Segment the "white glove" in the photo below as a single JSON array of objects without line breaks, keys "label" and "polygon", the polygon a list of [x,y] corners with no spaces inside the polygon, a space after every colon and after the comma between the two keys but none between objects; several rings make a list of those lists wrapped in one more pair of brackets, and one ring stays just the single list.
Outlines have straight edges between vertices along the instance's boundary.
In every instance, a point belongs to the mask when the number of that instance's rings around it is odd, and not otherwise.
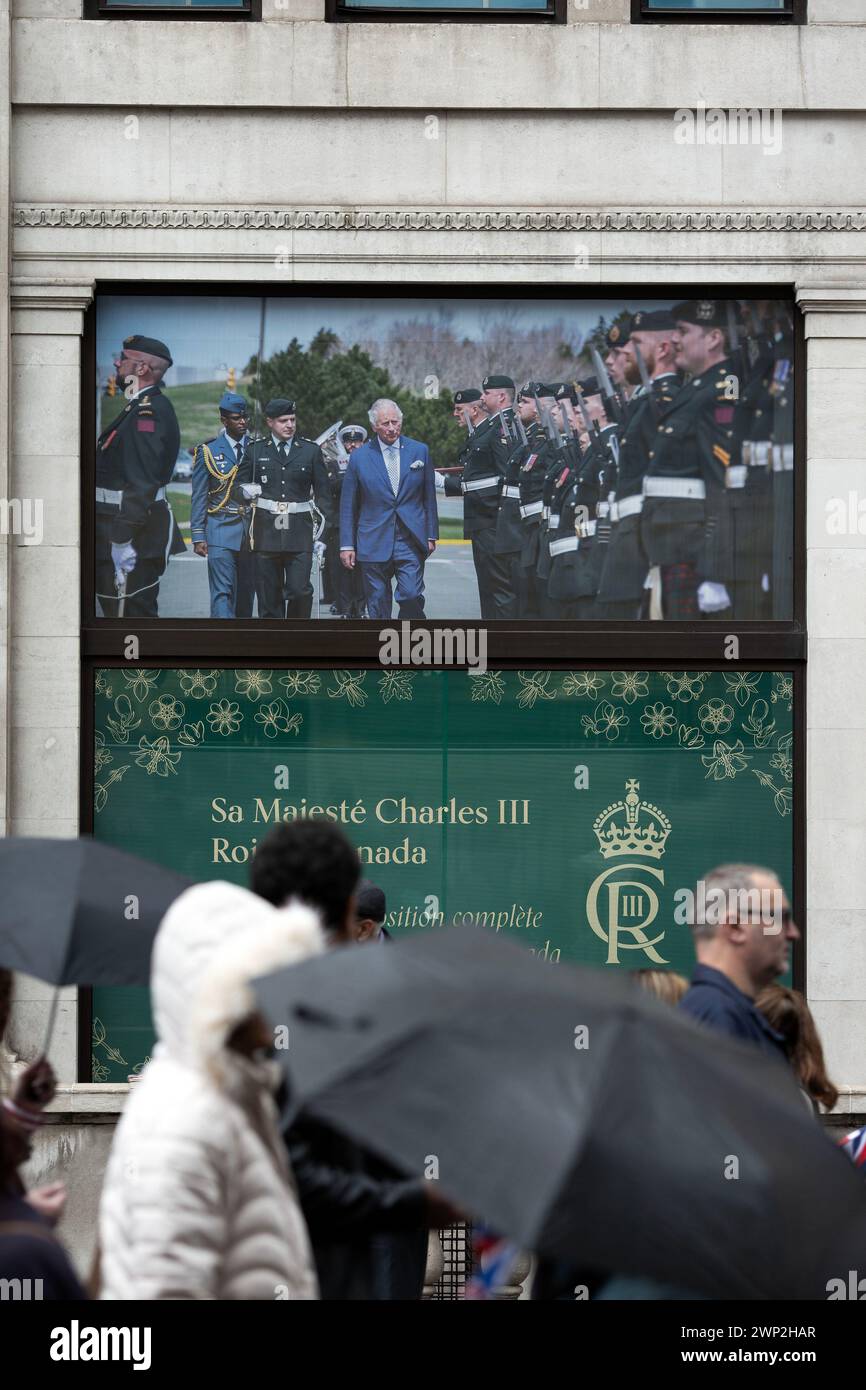
[{"label": "white glove", "polygon": [[111,543],[111,555],[117,576],[125,576],[133,570],[137,562],[137,554],[132,542]]},{"label": "white glove", "polygon": [[313,553],[319,565],[323,564],[326,548],[326,544],[320,540],[316,540],[313,545]]},{"label": "white glove", "polygon": [[438,472],[434,473],[436,492],[445,492],[445,476]]},{"label": "white glove", "polygon": [[239,488],[246,499],[250,500],[261,495],[262,490],[261,485],[254,483],[242,483]]},{"label": "white glove", "polygon": [[713,613],[722,611],[732,606],[731,600],[724,585],[709,581],[704,581],[699,586],[697,592],[698,607],[702,613]]}]

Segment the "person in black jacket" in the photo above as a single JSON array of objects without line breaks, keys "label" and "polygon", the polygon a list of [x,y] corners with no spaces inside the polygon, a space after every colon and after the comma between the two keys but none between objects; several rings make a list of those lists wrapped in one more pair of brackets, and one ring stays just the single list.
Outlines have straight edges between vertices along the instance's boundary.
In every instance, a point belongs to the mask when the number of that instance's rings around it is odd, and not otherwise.
[{"label": "person in black jacket", "polygon": [[[423,1179],[408,1179],[322,1123],[302,1114],[283,1132],[309,1232],[323,1299],[340,1300],[419,1299],[422,1293],[427,1247],[427,1232],[459,1219],[459,1213],[437,1193],[435,1184]],[[278,907],[295,897],[319,910],[331,945],[346,946],[354,941],[361,865],[354,847],[337,827],[325,821],[309,820],[276,825],[259,845],[251,867],[250,885],[253,891]]]}]

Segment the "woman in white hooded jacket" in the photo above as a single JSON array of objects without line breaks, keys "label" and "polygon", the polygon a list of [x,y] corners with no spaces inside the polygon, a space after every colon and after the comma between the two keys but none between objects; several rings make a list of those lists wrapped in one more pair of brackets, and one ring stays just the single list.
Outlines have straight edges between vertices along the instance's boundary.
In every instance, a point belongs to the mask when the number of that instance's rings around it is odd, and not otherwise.
[{"label": "woman in white hooded jacket", "polygon": [[250,980],[324,950],[324,938],[315,913],[295,903],[279,910],[238,886],[215,882],[197,885],[178,897],[164,918],[156,938],[151,971],[152,1006],[158,1042],[153,1057],[129,1097],[113,1142],[99,1209],[101,1297],[120,1300],[197,1299],[316,1299],[318,1291],[310,1244],[278,1126],[273,1093],[278,1077],[277,1065],[253,1052],[256,1006]]}]

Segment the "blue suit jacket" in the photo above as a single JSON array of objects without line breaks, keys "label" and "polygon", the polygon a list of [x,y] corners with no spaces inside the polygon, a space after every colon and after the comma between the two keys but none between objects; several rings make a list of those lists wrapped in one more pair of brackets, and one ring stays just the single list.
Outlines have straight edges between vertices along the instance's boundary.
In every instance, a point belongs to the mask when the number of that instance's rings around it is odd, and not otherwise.
[{"label": "blue suit jacket", "polygon": [[434,472],[426,444],[401,435],[400,440],[400,482],[396,497],[393,492],[378,437],[351,453],[343,482],[340,515],[340,544],[342,549],[355,549],[358,562],[387,563],[393,556],[398,518],[412,534],[424,558],[428,554],[427,540],[438,538],[438,516]]},{"label": "blue suit jacket", "polygon": [[[191,495],[191,543],[205,541],[211,546],[240,550],[245,532],[245,520],[232,501],[221,511],[212,516],[207,513],[210,487],[217,487],[205,466],[202,445],[195,448]],[[207,442],[219,472],[225,474],[229,473],[235,462],[234,445],[224,430]],[[249,434],[245,434],[240,444],[240,457],[251,440]]]}]

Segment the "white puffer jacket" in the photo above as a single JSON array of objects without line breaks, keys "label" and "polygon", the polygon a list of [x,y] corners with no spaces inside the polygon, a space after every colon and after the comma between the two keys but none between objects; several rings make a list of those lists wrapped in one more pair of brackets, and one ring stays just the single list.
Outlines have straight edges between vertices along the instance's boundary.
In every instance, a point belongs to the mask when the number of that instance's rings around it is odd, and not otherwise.
[{"label": "white puffer jacket", "polygon": [[241,888],[226,883],[206,883],[187,890],[167,912],[156,938],[151,975],[152,1002],[158,1042],[153,1058],[131,1092],[113,1142],[100,1204],[101,1297],[112,1300],[197,1299],[316,1299],[318,1291],[310,1245],[278,1127],[274,1099],[276,1064],[248,1059],[224,1046],[231,1032],[255,1007],[249,980],[323,950],[323,936],[314,912],[297,904],[278,910]]}]

